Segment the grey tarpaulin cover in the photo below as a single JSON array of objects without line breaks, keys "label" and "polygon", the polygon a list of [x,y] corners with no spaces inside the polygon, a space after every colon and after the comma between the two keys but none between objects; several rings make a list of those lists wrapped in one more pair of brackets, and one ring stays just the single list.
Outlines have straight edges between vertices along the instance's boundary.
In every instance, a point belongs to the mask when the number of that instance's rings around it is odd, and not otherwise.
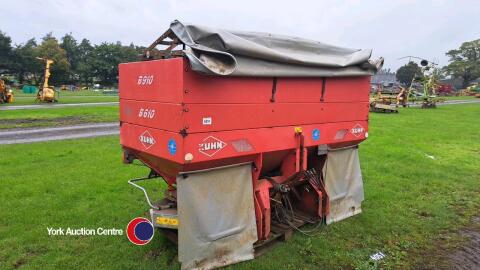
[{"label": "grey tarpaulin cover", "polygon": [[253,76],[290,77],[327,77],[372,75],[383,65],[383,58],[370,62],[371,50],[350,49],[330,45],[315,41],[294,37],[255,32],[232,31],[189,24],[184,24],[178,21],[172,21],[170,28],[180,41],[186,45],[185,53],[190,61],[193,70],[208,75]]},{"label": "grey tarpaulin cover", "polygon": [[251,163],[246,165],[233,166],[192,173],[188,173],[188,178],[180,174],[177,178],[177,198],[179,221],[178,257],[183,269],[211,269],[254,258],[253,245],[257,240],[257,234],[253,196]]},{"label": "grey tarpaulin cover", "polygon": [[326,190],[329,195],[330,201],[330,212],[327,218],[327,224],[339,221],[354,215],[361,213],[361,203],[364,199],[364,195],[362,177],[361,173],[357,147],[353,147],[349,148],[336,150],[328,150],[326,163],[323,170]]}]

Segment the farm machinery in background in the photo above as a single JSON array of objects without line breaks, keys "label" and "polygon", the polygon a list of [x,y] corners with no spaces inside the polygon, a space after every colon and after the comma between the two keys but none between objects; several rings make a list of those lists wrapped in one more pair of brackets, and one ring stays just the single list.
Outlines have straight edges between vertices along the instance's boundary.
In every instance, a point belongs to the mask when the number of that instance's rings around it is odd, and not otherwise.
[{"label": "farm machinery in background", "polygon": [[[436,108],[436,103],[444,101],[443,99],[438,98],[436,94],[436,90],[439,86],[438,81],[440,71],[439,70],[436,63],[418,57],[412,56],[407,56],[399,59],[409,58],[411,60],[412,58],[420,60],[421,70],[421,74],[415,74],[413,77],[409,87],[407,88],[403,87],[402,89],[406,94],[406,102],[411,101],[414,103],[417,101],[421,102],[421,108],[424,109],[432,108]],[[416,85],[421,89],[415,89]]]},{"label": "farm machinery in background", "polygon": [[465,89],[460,91],[459,95],[464,96],[475,96],[476,98],[480,98],[480,86],[477,82],[476,84],[471,85],[466,88]]},{"label": "farm machinery in background", "polygon": [[386,94],[383,90],[384,88],[382,84],[377,85],[375,92],[376,91],[374,95],[370,97],[370,110],[371,112],[394,113],[398,113],[397,104],[397,94],[393,92],[387,93]]},{"label": "farm machinery in background", "polygon": [[399,88],[399,90],[394,89],[389,91],[384,91],[383,85],[377,85],[375,91],[375,95],[370,97],[370,112],[394,113],[398,113],[398,106],[407,107],[408,105],[408,90],[402,87]]},{"label": "farm machinery in background", "polygon": [[0,79],[0,103],[11,103],[15,100],[14,99],[13,93],[11,89],[7,89],[7,87],[4,80]]},{"label": "farm machinery in background", "polygon": [[42,102],[57,102],[57,95],[53,86],[49,86],[48,82],[51,75],[50,68],[54,61],[50,59],[46,58],[37,57],[38,60],[44,61],[45,65],[45,70],[43,83],[39,88],[38,92],[37,93],[36,100]]}]

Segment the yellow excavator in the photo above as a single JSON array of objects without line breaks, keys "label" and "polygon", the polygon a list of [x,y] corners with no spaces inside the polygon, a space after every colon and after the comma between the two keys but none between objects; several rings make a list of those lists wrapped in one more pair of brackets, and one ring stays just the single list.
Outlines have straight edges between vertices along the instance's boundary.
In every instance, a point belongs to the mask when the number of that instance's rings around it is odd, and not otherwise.
[{"label": "yellow excavator", "polygon": [[59,100],[57,100],[54,88],[48,85],[49,78],[51,74],[50,71],[50,67],[54,62],[53,60],[46,58],[37,57],[38,60],[41,60],[45,62],[45,71],[43,84],[42,87],[41,85],[37,94],[36,100],[42,102],[56,102]]},{"label": "yellow excavator", "polygon": [[0,103],[12,103],[14,100],[13,93],[11,89],[7,90],[4,80],[0,79]]}]

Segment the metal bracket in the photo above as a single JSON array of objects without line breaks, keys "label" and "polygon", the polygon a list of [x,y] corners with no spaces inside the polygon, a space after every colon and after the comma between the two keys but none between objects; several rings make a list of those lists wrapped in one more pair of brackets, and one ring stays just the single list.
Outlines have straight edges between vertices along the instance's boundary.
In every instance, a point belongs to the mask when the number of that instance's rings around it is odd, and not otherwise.
[{"label": "metal bracket", "polygon": [[326,78],[323,78],[322,81],[322,89],[320,101],[322,102],[324,101],[324,97],[326,89]]},{"label": "metal bracket", "polygon": [[273,78],[272,89],[272,95],[270,101],[270,102],[274,103],[272,102],[275,102],[276,89],[277,83],[277,78],[275,77]]},{"label": "metal bracket", "polygon": [[[183,50],[185,49],[185,45],[180,40],[174,33],[171,29],[169,29],[158,38],[149,46],[145,50],[143,54],[143,60],[149,60],[162,58],[166,58],[179,57],[184,55]],[[159,45],[165,45],[168,47],[163,50],[157,50],[155,47]],[[174,50],[178,45],[182,45],[182,50]]]}]

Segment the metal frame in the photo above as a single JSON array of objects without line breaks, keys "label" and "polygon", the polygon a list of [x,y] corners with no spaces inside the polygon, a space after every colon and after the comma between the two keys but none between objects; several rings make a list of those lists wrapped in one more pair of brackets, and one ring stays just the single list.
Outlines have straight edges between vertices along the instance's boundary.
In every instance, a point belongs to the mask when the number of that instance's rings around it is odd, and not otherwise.
[{"label": "metal frame", "polygon": [[[158,38],[149,46],[145,50],[143,56],[144,60],[165,59],[165,58],[178,57],[184,56],[183,50],[185,49],[185,45],[178,38],[171,29],[169,29],[165,32]],[[155,49],[159,45],[168,45],[167,49],[161,50]],[[182,45],[182,50],[174,50],[178,45]],[[171,40],[165,40],[169,38]]]}]

